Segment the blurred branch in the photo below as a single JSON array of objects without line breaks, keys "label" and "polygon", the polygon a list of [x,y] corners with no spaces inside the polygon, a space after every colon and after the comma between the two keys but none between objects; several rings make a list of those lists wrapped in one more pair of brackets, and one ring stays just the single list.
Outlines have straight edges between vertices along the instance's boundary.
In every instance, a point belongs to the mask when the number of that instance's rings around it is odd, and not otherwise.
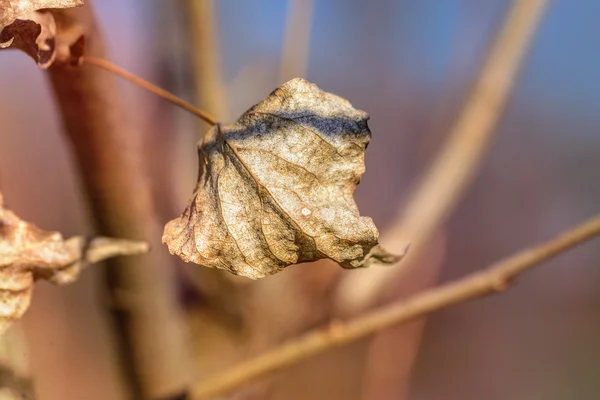
[{"label": "blurred branch", "polygon": [[220,59],[220,50],[218,36],[218,31],[216,25],[217,17],[215,9],[216,5],[214,0],[187,0],[187,6],[190,22],[190,35],[193,45],[192,57],[193,61],[196,101],[199,106],[218,118],[223,118],[225,108],[224,89],[222,85]]},{"label": "blurred branch", "polygon": [[97,57],[86,56],[81,58],[83,63],[97,66],[117,75],[157,95],[170,102],[199,117],[210,125],[214,125],[218,122],[206,112],[198,108],[175,95],[119,67],[107,60]]},{"label": "blurred branch", "polygon": [[[451,57],[447,64],[441,87],[431,110],[428,125],[423,133],[421,145],[417,150],[419,160],[429,161],[429,168],[434,156],[444,148],[450,130],[463,109],[481,72],[482,65],[508,14],[512,2],[483,2],[473,3],[461,2],[458,8],[458,17],[454,22],[455,27],[449,50]],[[411,379],[423,339],[423,334],[427,318],[422,318],[411,323],[379,332],[368,340],[361,381],[361,398],[371,400],[386,400],[393,393],[397,400],[406,400],[411,386]],[[369,290],[370,284],[364,284],[365,290],[371,294],[366,306],[371,302],[384,304],[414,295],[434,286],[438,280],[445,263],[445,255],[449,228],[443,224],[427,241],[426,250],[390,271],[389,280],[380,292]],[[357,312],[358,303],[334,304],[340,314]],[[394,246],[402,244],[401,240],[411,239],[384,234],[381,240]],[[394,232],[392,224],[392,234],[402,234],[403,225],[397,225]],[[405,200],[409,200],[412,193],[408,192]],[[419,265],[411,270],[409,265]],[[401,205],[396,212],[402,210]]]},{"label": "blurred branch", "polygon": [[288,7],[286,19],[282,58],[280,70],[280,84],[294,78],[299,77],[305,78],[307,73],[310,44],[310,35],[312,23],[312,17],[314,5],[314,0],[287,0]]},{"label": "blurred branch", "polygon": [[390,282],[396,282],[399,276],[406,271],[426,248],[432,236],[453,210],[476,175],[481,160],[489,146],[495,126],[501,115],[516,77],[518,69],[548,0],[515,0],[493,45],[467,102],[444,147],[409,198],[405,207],[401,209],[382,239],[384,245],[389,241],[387,248],[404,246],[400,242],[411,242],[411,248],[403,262],[394,267],[354,271],[341,281],[335,294],[335,301],[342,314],[354,313],[375,304]]},{"label": "blurred branch", "polygon": [[[227,116],[226,90],[223,84],[221,73],[221,48],[219,43],[217,6],[218,2],[214,0],[186,0],[186,7],[182,10],[186,12],[187,27],[186,32],[193,46],[190,55],[193,67],[192,74],[196,103],[200,107],[221,120]],[[195,265],[186,264],[183,268],[189,279],[188,280],[203,297],[211,309],[226,321],[240,323],[240,314],[239,294],[231,275],[220,270],[209,268],[199,268]],[[188,134],[180,135],[179,142],[175,150],[178,155],[179,160],[185,160],[188,155],[192,155],[192,169],[188,165],[182,166],[183,172],[188,171],[194,175],[184,182],[182,180],[188,177],[180,170],[177,178],[181,184],[176,186],[175,190],[182,195],[176,199],[186,204],[189,197],[189,182],[197,181],[197,153],[188,151],[196,148],[199,134],[201,138],[207,130],[205,124],[202,123],[199,130],[194,128],[192,135]]]},{"label": "blurred branch", "polygon": [[[187,388],[191,371],[190,355],[185,338],[185,329],[179,305],[169,257],[160,244],[161,228],[156,218],[146,174],[141,166],[142,153],[131,144],[139,135],[123,116],[126,111],[113,75],[96,68],[77,68],[55,65],[47,71],[64,125],[66,137],[70,142],[92,210],[95,224],[102,235],[136,239],[147,239],[154,248],[152,253],[108,262],[106,271],[107,287],[116,306],[112,311],[118,329],[121,359],[123,363],[122,374],[129,385],[130,395],[135,398],[159,398],[182,394]],[[86,37],[89,54],[104,57],[104,46],[90,5],[87,1],[85,6],[67,11],[70,16],[89,27],[89,33]]]},{"label": "blurred branch", "polygon": [[199,399],[229,392],[245,383],[249,382],[274,371],[285,368],[334,347],[343,345],[395,325],[413,320],[435,311],[489,294],[505,291],[517,276],[537,265],[595,237],[600,235],[600,216],[599,215],[539,246],[524,250],[494,264],[482,271],[471,274],[463,278],[416,295],[405,301],[400,301],[345,322],[332,322],[328,329],[320,329],[309,333],[247,361],[217,375],[212,379],[196,384],[192,389],[193,399]]}]

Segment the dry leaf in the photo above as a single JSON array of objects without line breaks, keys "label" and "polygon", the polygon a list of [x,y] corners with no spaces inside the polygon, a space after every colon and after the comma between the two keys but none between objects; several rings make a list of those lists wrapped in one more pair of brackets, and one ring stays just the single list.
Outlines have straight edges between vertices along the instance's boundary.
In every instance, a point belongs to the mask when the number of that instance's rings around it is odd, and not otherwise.
[{"label": "dry leaf", "polygon": [[43,230],[22,220],[3,206],[3,199],[0,193],[0,334],[4,333],[12,322],[20,318],[29,306],[34,282],[38,279],[45,279],[57,284],[66,284],[75,281],[83,268],[87,265],[110,257],[143,253],[148,251],[148,243],[108,238],[96,238],[89,241],[82,237],[74,237],[64,240],[60,233]]},{"label": "dry leaf", "polygon": [[298,78],[286,83],[244,114],[234,125],[214,126],[199,146],[200,170],[198,182],[190,203],[182,215],[166,225],[163,238],[171,253],[179,256],[185,261],[222,269],[254,279],[275,273],[292,264],[329,258],[346,268],[366,267],[373,262],[394,263],[400,258],[388,253],[377,244],[378,232],[371,218],[361,217],[352,195],[364,171],[364,153],[371,136],[367,123],[368,116],[365,112],[354,109],[347,100],[321,90],[315,85]]},{"label": "dry leaf", "polygon": [[22,50],[34,58],[41,68],[47,68],[55,61],[75,63],[83,55],[84,37],[84,27],[61,14],[61,9],[79,6],[83,4],[83,0],[0,0],[0,49],[12,47]]}]

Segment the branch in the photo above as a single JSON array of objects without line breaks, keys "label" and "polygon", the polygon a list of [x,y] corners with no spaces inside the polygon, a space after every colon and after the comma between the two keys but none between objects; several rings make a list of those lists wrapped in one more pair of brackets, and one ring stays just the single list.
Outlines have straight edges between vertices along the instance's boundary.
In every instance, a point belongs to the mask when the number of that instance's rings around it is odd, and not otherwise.
[{"label": "branch", "polygon": [[474,178],[493,135],[495,126],[503,111],[516,77],[518,69],[548,0],[515,0],[485,62],[461,115],[450,133],[447,142],[417,187],[411,194],[406,205],[393,220],[391,227],[384,236],[381,242],[394,241],[395,245],[387,244],[388,248],[404,246],[398,241],[411,242],[411,248],[403,262],[393,268],[382,268],[357,271],[347,275],[339,284],[335,301],[344,314],[367,308],[376,302],[390,282],[396,282],[399,276],[405,273],[427,246],[429,240],[453,210]]},{"label": "branch", "polygon": [[96,66],[111,72],[157,95],[170,102],[199,117],[210,125],[214,125],[218,122],[214,118],[207,113],[173,94],[149,82],[102,58],[86,56],[81,58],[82,63]]},{"label": "branch", "polygon": [[186,5],[183,10],[188,16],[188,35],[192,46],[190,55],[192,59],[196,104],[219,118],[224,118],[226,106],[225,91],[221,74],[222,68],[218,29],[217,1],[213,0],[187,0]]},{"label": "branch", "polygon": [[591,239],[600,234],[600,215],[539,246],[524,250],[494,264],[482,271],[471,274],[463,278],[419,294],[407,300],[391,304],[346,322],[332,322],[328,329],[321,329],[311,332],[234,367],[217,375],[213,378],[195,385],[192,391],[195,400],[229,392],[243,384],[261,377],[271,372],[285,368],[332,348],[352,342],[389,327],[410,321],[435,311],[489,294],[504,291],[517,276],[536,265]]},{"label": "branch", "polygon": [[[64,126],[65,135],[69,142],[89,201],[96,229],[103,235],[148,240],[154,249],[152,253],[126,258],[115,259],[106,264],[106,287],[116,307],[111,310],[118,333],[118,344],[123,368],[122,373],[129,386],[130,398],[159,398],[180,394],[185,391],[189,383],[191,360],[186,341],[186,331],[181,309],[178,303],[177,290],[170,258],[160,242],[162,228],[157,219],[146,171],[141,166],[142,155],[140,149],[132,145],[141,132],[123,116],[126,111],[114,76],[98,68],[76,68],[54,64],[47,72]],[[89,34],[86,38],[90,54],[104,57],[104,49],[90,3],[86,2],[85,6],[64,11],[68,16],[89,27]]]},{"label": "branch", "polygon": [[[226,88],[223,83],[222,74],[222,59],[218,23],[219,19],[217,14],[218,0],[186,0],[185,5],[181,10],[185,15],[187,24],[186,33],[190,43],[185,42],[193,68],[191,73],[194,84],[195,104],[222,120],[227,114]],[[223,274],[221,270],[210,268],[199,268],[195,265],[186,264],[182,269],[187,276],[188,280],[206,301],[211,310],[218,310],[217,314],[229,320],[239,318],[240,306],[238,297],[235,292],[237,288],[230,274]],[[188,151],[197,147],[198,135],[181,134],[174,149],[180,167],[171,179],[178,179],[173,186],[176,192],[175,197],[177,204],[184,204],[188,202],[189,196],[189,182],[197,181],[197,168],[188,167],[197,164],[197,153]],[[203,122],[200,129],[193,129],[205,134],[207,130]],[[194,156],[190,161],[189,156]]]},{"label": "branch", "polygon": [[286,19],[279,79],[281,83],[297,77],[305,78],[308,67],[308,62],[310,50],[310,36],[313,17],[314,0],[287,0],[287,6]]}]

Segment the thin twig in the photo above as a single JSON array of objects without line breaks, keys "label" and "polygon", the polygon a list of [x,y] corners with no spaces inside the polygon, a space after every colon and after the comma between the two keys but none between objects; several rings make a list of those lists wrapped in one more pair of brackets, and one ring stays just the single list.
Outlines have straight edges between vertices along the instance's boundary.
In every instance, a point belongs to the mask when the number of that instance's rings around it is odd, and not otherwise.
[{"label": "thin twig", "polygon": [[391,242],[387,247],[402,247],[406,242],[411,242],[411,249],[403,262],[394,267],[354,271],[341,281],[336,294],[336,304],[346,313],[355,312],[368,307],[376,302],[390,282],[396,282],[400,274],[405,273],[427,246],[428,241],[456,206],[475,176],[483,156],[491,141],[495,126],[503,111],[516,77],[519,66],[549,0],[515,0],[493,45],[460,117],[450,133],[447,142],[417,187],[411,194],[405,206],[396,217],[382,239],[382,243]]},{"label": "thin twig", "polygon": [[104,59],[96,57],[87,56],[82,58],[83,63],[97,66],[113,73],[159,96],[170,102],[199,117],[211,125],[215,125],[217,122],[214,118],[207,113],[173,94],[147,81]]},{"label": "thin twig", "polygon": [[517,276],[536,265],[589,240],[600,234],[600,216],[599,215],[539,246],[524,250],[494,264],[482,271],[474,273],[456,281],[438,287],[417,295],[405,301],[400,301],[371,312],[347,322],[334,322],[326,329],[321,329],[311,332],[218,374],[213,378],[195,385],[192,391],[195,400],[229,392],[242,385],[274,371],[282,369],[330,349],[362,338],[389,327],[412,320],[438,310],[488,294],[504,291]]}]

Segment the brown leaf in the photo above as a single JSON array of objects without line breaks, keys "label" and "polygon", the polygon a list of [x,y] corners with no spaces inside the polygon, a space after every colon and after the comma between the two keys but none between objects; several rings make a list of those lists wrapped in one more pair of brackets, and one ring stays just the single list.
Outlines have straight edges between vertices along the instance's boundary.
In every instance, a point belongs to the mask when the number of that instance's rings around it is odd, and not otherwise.
[{"label": "brown leaf", "polygon": [[64,240],[60,233],[43,230],[22,220],[3,206],[3,200],[0,192],[0,334],[4,333],[12,322],[20,318],[29,306],[34,280],[44,279],[57,284],[66,284],[75,281],[84,267],[91,263],[97,262],[110,257],[143,253],[148,251],[148,243],[108,238],[96,238],[89,241],[82,237],[74,237]]},{"label": "brown leaf", "polygon": [[366,267],[373,262],[394,263],[400,258],[388,253],[377,244],[378,232],[371,218],[361,217],[352,195],[364,171],[364,153],[371,136],[367,123],[368,116],[365,112],[354,109],[346,99],[322,91],[315,85],[298,78],[286,83],[244,114],[234,125],[214,126],[199,146],[200,170],[198,183],[190,203],[182,215],[166,225],[163,238],[171,253],[179,256],[185,261],[222,269],[254,279],[275,273],[292,264],[329,258],[346,268]]},{"label": "brown leaf", "polygon": [[0,49],[9,48],[18,48],[33,57],[41,68],[48,68],[54,61],[76,63],[83,53],[84,39],[84,30],[83,26],[61,14],[61,9],[79,6],[83,4],[83,0],[0,0]]}]

